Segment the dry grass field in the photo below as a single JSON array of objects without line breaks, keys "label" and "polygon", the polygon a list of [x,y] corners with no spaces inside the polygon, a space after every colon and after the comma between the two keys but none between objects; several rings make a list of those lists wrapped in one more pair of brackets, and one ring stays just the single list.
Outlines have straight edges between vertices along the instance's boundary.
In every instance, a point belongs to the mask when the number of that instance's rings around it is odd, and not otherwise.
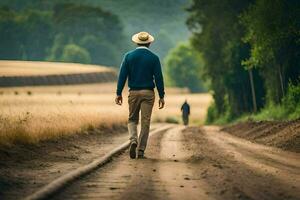
[{"label": "dry grass field", "polygon": [[108,71],[111,69],[103,66],[90,65],[74,63],[70,63],[48,62],[26,61],[7,61],[3,60],[1,61],[0,62],[0,76],[27,76],[42,75],[65,74],[90,73],[88,72],[101,72]]},{"label": "dry grass field", "polygon": [[[123,106],[118,106],[114,103],[116,83],[98,83],[96,84],[66,85],[54,86],[36,86],[6,87],[0,88],[0,145],[9,145],[17,143],[35,143],[39,141],[63,136],[76,133],[83,133],[88,130],[100,127],[105,127],[110,128],[115,125],[126,124],[128,112],[127,99],[127,88],[124,89],[124,102]],[[68,74],[94,72],[102,72],[111,70],[110,68],[98,66],[67,63],[39,62],[20,61],[0,61],[0,76],[27,76],[59,74]],[[187,98],[191,105],[191,123],[200,123],[204,120],[207,108],[211,100],[210,94],[188,94],[187,90],[183,90],[175,88],[167,88],[166,93],[166,108],[162,110],[158,110],[158,104],[156,100],[153,116],[153,121],[159,121],[180,122],[180,107],[184,100]]]},{"label": "dry grass field", "polygon": [[1,131],[0,136],[0,142],[8,144],[21,142],[30,143],[34,143],[38,141],[70,134],[83,132],[86,130],[101,126],[110,127],[116,124],[125,122],[124,108],[122,109],[113,106],[111,98],[111,95],[88,95],[80,96],[71,94],[58,96],[42,94],[42,95],[37,94],[32,96],[18,95],[19,96],[7,95],[1,97],[0,102],[1,107],[0,122],[0,127]]},{"label": "dry grass field", "polygon": [[[31,87],[9,88],[0,88],[1,95],[0,98],[0,143],[8,145],[16,143],[33,143],[51,138],[60,137],[65,135],[84,132],[88,129],[92,129],[99,126],[110,127],[115,124],[126,123],[128,106],[127,105],[127,93],[125,88],[124,97],[124,106],[118,106],[114,104],[115,90],[116,83],[105,83],[103,84],[96,84],[69,86],[53,86]],[[166,102],[166,108],[162,110],[158,110],[157,99],[155,105],[153,116],[153,121],[178,121],[180,118],[180,105],[187,98],[191,105],[191,121],[195,123],[200,123],[204,120],[207,108],[211,100],[210,94],[191,94],[185,93],[181,90],[171,89],[167,89]]]}]

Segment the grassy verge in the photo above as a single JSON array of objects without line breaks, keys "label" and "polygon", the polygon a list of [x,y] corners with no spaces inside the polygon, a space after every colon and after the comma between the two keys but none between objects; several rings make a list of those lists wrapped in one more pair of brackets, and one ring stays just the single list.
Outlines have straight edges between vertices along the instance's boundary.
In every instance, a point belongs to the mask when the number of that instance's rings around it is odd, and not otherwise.
[{"label": "grassy verge", "polygon": [[235,121],[238,122],[250,120],[255,121],[260,121],[267,120],[271,121],[276,120],[282,120],[282,121],[298,119],[300,116],[300,106],[295,108],[296,109],[292,112],[291,112],[283,106],[281,105],[269,105],[256,114],[251,114],[245,115],[241,117],[236,119]]},{"label": "grassy verge", "polygon": [[271,102],[268,104],[257,113],[245,113],[244,115],[237,117],[232,117],[228,111],[224,115],[219,115],[213,103],[208,109],[208,112],[206,120],[206,124],[215,124],[220,125],[229,124],[237,122],[241,122],[249,120],[252,121],[268,121],[279,120],[283,121],[299,119],[300,117],[300,85],[291,85],[290,83],[286,96],[282,99],[281,104],[275,104]]},{"label": "grassy verge", "polygon": [[255,113],[247,113],[239,117],[235,118],[231,118],[225,115],[214,120],[215,121],[206,122],[206,124],[210,124],[223,125],[230,124],[247,121],[267,121],[282,120],[280,121],[294,120],[300,118],[300,106],[295,107],[292,111],[287,108],[283,105],[277,105],[271,104],[260,110],[259,112]]}]

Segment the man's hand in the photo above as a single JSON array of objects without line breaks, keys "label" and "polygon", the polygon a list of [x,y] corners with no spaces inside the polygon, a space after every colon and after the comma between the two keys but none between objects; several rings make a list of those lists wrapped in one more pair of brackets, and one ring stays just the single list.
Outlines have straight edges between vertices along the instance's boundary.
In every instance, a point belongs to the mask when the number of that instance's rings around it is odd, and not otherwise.
[{"label": "man's hand", "polygon": [[164,107],[165,103],[164,99],[159,99],[159,109],[165,108]]},{"label": "man's hand", "polygon": [[115,101],[116,104],[118,105],[122,105],[123,100],[122,96],[118,96],[120,95],[116,96]]}]

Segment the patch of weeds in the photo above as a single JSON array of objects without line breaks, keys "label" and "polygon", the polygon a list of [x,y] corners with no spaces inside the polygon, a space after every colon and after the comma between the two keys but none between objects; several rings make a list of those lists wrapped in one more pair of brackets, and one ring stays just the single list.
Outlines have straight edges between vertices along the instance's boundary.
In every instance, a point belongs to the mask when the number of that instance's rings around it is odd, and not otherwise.
[{"label": "patch of weeds", "polygon": [[179,120],[175,117],[167,117],[165,121],[167,123],[179,124]]}]

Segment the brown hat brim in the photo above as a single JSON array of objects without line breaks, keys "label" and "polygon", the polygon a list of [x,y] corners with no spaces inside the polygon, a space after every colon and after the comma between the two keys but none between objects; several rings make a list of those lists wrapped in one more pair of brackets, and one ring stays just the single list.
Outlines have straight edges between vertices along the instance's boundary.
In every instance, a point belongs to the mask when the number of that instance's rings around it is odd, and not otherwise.
[{"label": "brown hat brim", "polygon": [[138,32],[136,35],[135,33],[132,37],[132,41],[137,44],[145,44],[152,43],[154,41],[154,37],[153,36],[149,34],[148,40],[143,41],[138,38]]}]

